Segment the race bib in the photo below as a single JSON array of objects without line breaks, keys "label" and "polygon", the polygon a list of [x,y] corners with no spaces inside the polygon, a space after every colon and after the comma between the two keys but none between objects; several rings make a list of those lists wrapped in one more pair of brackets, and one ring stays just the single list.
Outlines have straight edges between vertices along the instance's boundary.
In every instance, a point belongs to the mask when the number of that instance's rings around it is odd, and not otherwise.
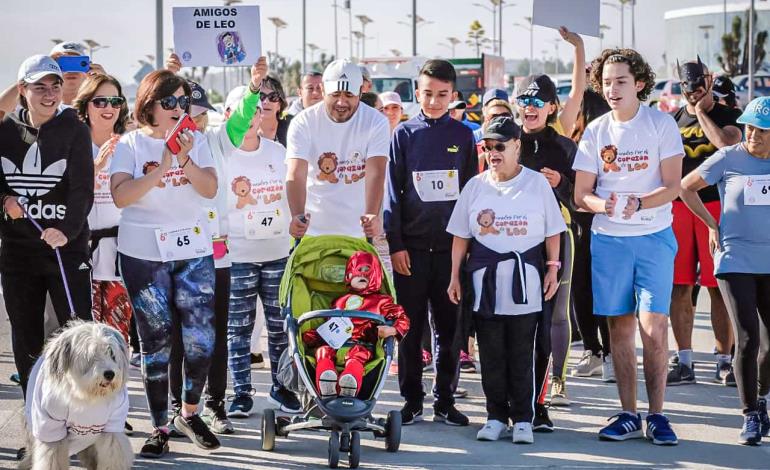
[{"label": "race bib", "polygon": [[413,183],[418,195],[423,202],[453,201],[458,199],[459,195],[459,179],[457,170],[437,170],[433,171],[412,172]]},{"label": "race bib", "polygon": [[197,258],[203,256],[208,252],[211,245],[211,239],[203,229],[203,225],[199,223],[192,227],[171,230],[155,229],[157,245],[159,249],[161,259],[163,262],[174,261]]},{"label": "race bib", "polygon": [[215,207],[204,207],[204,213],[208,228],[210,234],[213,240],[221,236],[220,232],[220,228],[219,215]]},{"label": "race bib", "polygon": [[654,223],[657,213],[657,209],[643,209],[634,213],[628,220],[623,217],[623,211],[627,204],[628,198],[633,194],[622,194],[618,193],[618,198],[613,217],[610,218],[611,221],[621,224],[636,225],[648,225]]},{"label": "race bib", "polygon": [[770,175],[750,175],[745,178],[744,189],[744,205],[770,205]]},{"label": "race bib", "polygon": [[279,209],[264,211],[249,210],[244,213],[244,223],[245,237],[248,239],[272,239],[286,236],[287,231],[285,220]]},{"label": "race bib", "polygon": [[348,318],[341,317],[339,318],[333,318],[320,325],[317,329],[318,334],[322,337],[327,344],[336,350],[341,348],[351,338],[353,330],[353,322]]}]

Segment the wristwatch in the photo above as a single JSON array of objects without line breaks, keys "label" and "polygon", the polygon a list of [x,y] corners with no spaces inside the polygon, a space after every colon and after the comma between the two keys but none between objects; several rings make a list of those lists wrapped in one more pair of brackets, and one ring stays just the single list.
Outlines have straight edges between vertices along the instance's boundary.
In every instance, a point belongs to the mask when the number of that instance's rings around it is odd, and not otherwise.
[{"label": "wristwatch", "polygon": [[638,203],[637,205],[636,212],[638,212],[643,209],[643,205],[642,200],[639,196],[637,199]]}]

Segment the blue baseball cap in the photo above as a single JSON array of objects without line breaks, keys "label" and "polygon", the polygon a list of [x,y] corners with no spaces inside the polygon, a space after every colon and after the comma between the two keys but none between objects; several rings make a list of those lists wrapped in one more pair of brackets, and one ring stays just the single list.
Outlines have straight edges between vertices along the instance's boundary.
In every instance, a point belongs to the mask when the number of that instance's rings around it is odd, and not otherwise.
[{"label": "blue baseball cap", "polygon": [[761,129],[766,130],[770,129],[770,96],[765,97],[760,97],[756,98],[749,103],[742,114],[737,120],[738,123],[755,127]]},{"label": "blue baseball cap", "polygon": [[505,101],[509,101],[509,95],[505,90],[497,88],[493,88],[488,90],[484,93],[482,102],[482,106],[486,106],[489,101],[496,99],[500,99]]}]

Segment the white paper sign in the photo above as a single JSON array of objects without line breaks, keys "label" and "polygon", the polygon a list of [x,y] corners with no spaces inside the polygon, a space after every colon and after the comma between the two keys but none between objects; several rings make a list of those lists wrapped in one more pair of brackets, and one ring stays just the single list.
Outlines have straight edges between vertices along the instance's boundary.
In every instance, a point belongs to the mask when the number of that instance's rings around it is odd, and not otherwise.
[{"label": "white paper sign", "polygon": [[746,177],[744,189],[744,205],[770,205],[770,175],[751,175]]},{"label": "white paper sign", "polygon": [[631,194],[625,194],[617,193],[618,197],[613,217],[610,218],[613,222],[622,224],[635,225],[648,225],[654,223],[657,213],[657,209],[643,209],[634,213],[630,218],[626,219],[623,215],[623,211],[627,205],[628,199]]},{"label": "white paper sign", "polygon": [[219,5],[211,7],[173,7],[174,50],[184,66],[249,66],[255,63],[261,54],[260,6],[231,6],[227,7]]},{"label": "white paper sign", "polygon": [[349,318],[341,317],[336,318],[332,318],[321,325],[317,329],[318,334],[323,338],[325,342],[335,350],[343,347],[346,341],[351,338],[353,330],[353,323]]},{"label": "white paper sign", "polygon": [[451,201],[459,199],[459,179],[457,170],[436,170],[432,171],[413,172],[413,183],[420,199],[424,202]]},{"label": "white paper sign", "polygon": [[563,26],[576,33],[596,37],[600,37],[600,0],[533,0],[533,24],[556,29]]}]

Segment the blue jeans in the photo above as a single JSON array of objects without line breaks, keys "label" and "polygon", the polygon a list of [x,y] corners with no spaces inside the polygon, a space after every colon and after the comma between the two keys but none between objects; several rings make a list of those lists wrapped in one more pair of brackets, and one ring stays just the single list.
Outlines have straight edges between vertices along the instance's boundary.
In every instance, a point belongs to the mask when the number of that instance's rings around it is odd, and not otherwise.
[{"label": "blue jeans", "polygon": [[231,284],[227,339],[229,362],[235,395],[248,394],[251,390],[250,340],[253,331],[258,299],[262,302],[268,334],[268,349],[271,368],[271,376],[274,388],[278,389],[282,387],[276,378],[278,360],[288,344],[288,338],[283,329],[283,321],[278,298],[280,282],[286,266],[287,258],[260,263],[233,263],[231,269]]}]

